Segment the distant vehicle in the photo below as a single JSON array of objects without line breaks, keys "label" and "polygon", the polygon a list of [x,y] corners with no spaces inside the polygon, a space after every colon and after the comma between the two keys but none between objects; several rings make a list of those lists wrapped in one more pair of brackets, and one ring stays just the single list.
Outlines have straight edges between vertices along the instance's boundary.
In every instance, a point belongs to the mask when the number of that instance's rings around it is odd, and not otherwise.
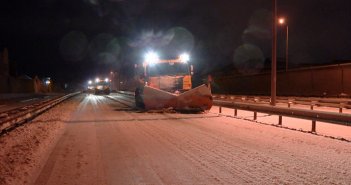
[{"label": "distant vehicle", "polygon": [[193,66],[188,63],[189,59],[189,55],[185,54],[180,55],[177,59],[167,60],[160,60],[156,53],[148,53],[143,64],[143,74],[139,74],[139,87],[136,88],[135,95],[136,106],[142,108],[149,110],[152,109],[165,109],[172,108],[176,110],[189,110],[202,111],[209,110],[212,106],[212,96],[210,88],[206,85],[202,85],[192,89],[192,84]]},{"label": "distant vehicle", "polygon": [[95,81],[89,80],[88,83],[86,91],[88,93],[96,94],[97,95],[103,94],[107,95],[110,94],[111,90],[111,80],[107,78],[104,79],[96,78]]}]

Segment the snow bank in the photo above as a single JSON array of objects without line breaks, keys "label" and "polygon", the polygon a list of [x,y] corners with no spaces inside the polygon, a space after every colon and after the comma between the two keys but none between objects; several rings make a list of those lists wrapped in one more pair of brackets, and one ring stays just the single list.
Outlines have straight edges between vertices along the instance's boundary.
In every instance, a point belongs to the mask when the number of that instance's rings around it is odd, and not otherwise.
[{"label": "snow bank", "polygon": [[78,105],[78,101],[68,101],[55,107],[47,112],[39,116],[29,123],[14,130],[7,134],[0,137],[0,144],[1,148],[0,153],[0,185],[10,185],[31,184],[38,174],[44,164],[50,148],[54,146],[57,140],[63,132],[65,127],[64,122],[69,118],[72,111],[75,110]]}]

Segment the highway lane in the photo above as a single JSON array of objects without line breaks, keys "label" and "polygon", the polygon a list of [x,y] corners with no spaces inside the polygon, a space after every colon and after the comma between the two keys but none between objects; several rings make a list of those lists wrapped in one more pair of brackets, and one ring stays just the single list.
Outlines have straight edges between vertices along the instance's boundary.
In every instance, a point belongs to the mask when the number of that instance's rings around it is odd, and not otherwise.
[{"label": "highway lane", "polygon": [[51,185],[66,184],[229,184],[345,184],[351,182],[351,163],[349,159],[351,148],[349,143],[254,123],[248,121],[230,118],[211,113],[205,114],[151,113],[139,111],[103,96],[84,95],[71,101],[80,101],[79,105],[66,122],[66,130],[54,148],[34,184],[40,185],[45,184]]}]

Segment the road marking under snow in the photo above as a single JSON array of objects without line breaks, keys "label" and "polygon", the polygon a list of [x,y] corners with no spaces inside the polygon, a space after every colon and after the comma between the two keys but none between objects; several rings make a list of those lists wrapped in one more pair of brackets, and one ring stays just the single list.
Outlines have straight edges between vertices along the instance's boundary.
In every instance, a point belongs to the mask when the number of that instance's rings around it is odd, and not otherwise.
[{"label": "road marking under snow", "polygon": [[32,101],[37,99],[39,98],[33,98],[29,99],[21,101],[22,102],[27,102]]}]

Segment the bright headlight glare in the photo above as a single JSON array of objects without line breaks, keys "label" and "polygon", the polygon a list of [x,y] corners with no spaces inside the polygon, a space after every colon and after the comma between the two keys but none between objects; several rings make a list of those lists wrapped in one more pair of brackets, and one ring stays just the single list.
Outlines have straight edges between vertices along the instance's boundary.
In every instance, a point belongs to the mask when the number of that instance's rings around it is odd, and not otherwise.
[{"label": "bright headlight glare", "polygon": [[90,80],[89,79],[88,84],[92,84],[92,81]]},{"label": "bright headlight glare", "polygon": [[97,83],[101,80],[98,78],[96,78],[95,81]]},{"label": "bright headlight glare", "polygon": [[107,78],[105,78],[105,82],[108,82],[110,80]]},{"label": "bright headlight glare", "polygon": [[181,54],[179,57],[179,58],[182,63],[186,63],[190,60],[190,56],[188,54],[184,53],[185,54]]},{"label": "bright headlight glare", "polygon": [[154,52],[148,52],[145,56],[145,60],[148,64],[152,65],[159,61],[159,59],[158,55]]}]

